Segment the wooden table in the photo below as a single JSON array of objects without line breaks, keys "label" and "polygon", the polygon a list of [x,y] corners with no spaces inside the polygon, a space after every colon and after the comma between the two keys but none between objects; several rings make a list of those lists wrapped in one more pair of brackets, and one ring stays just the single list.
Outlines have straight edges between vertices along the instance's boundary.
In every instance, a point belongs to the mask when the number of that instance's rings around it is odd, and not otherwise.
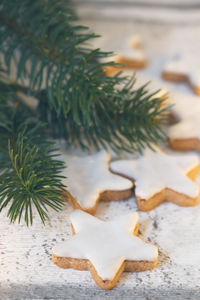
[{"label": "wooden table", "polygon": [[[57,267],[51,262],[51,248],[58,242],[70,237],[71,231],[69,224],[69,215],[71,209],[68,203],[61,213],[50,212],[50,219],[44,227],[36,215],[33,226],[29,229],[23,224],[9,224],[5,211],[1,213],[0,226],[0,299],[83,299],[87,300],[92,299],[168,299],[172,300],[195,299],[200,299],[200,205],[195,207],[183,208],[170,203],[165,203],[149,213],[140,213],[139,225],[141,237],[159,246],[159,257],[158,266],[155,270],[142,273],[124,273],[121,278],[117,287],[110,291],[103,291],[95,285],[88,271],[64,270]],[[181,25],[146,23],[137,23],[131,20],[120,22],[107,20],[96,20],[81,20],[82,24],[87,24],[98,33],[103,34],[103,38],[96,40],[95,45],[100,46],[107,50],[119,50],[129,36],[135,33],[140,34],[143,40],[143,48],[149,60],[149,65],[145,70],[138,72],[139,83],[149,80],[153,80],[152,89],[157,89],[163,86],[170,88],[176,88],[189,94],[190,90],[182,84],[177,85],[164,83],[160,79],[160,73],[163,64],[169,55],[175,51],[177,47],[186,48],[195,43],[200,35],[200,24],[185,26]],[[137,210],[135,199],[134,198],[121,202],[99,203],[96,215],[104,219],[120,214],[130,209]]]}]

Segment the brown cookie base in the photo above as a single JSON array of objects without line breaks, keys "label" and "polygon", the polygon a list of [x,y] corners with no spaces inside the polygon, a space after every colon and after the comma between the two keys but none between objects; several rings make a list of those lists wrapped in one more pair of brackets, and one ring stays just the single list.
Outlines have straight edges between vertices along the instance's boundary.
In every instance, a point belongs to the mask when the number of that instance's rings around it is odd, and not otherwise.
[{"label": "brown cookie base", "polygon": [[[199,196],[199,194],[197,197],[193,198],[183,194],[181,194],[177,192],[167,188],[161,191],[150,198],[148,199],[143,199],[136,195],[136,199],[139,210],[144,211],[149,211],[153,209],[165,201],[171,202],[181,206],[194,206],[198,204]],[[187,176],[192,180],[194,180],[199,172],[200,166],[197,166],[187,173]],[[128,179],[133,181],[132,179],[120,173],[113,172],[113,173],[118,175],[123,176]]]},{"label": "brown cookie base", "polygon": [[123,65],[119,66],[109,66],[105,67],[105,70],[106,76],[113,76],[120,72],[121,71],[131,69],[141,69],[147,66],[147,60],[145,59],[141,60],[129,59],[125,57],[119,57],[115,62]]},{"label": "brown cookie base", "polygon": [[97,285],[103,289],[107,290],[111,289],[115,286],[119,279],[123,271],[133,272],[137,272],[150,270],[156,267],[157,261],[158,260],[152,261],[124,261],[124,262],[113,279],[114,280],[103,280],[98,274],[96,270],[89,260],[85,259],[80,259],[65,257],[59,257],[53,254],[52,256],[52,260],[54,264],[55,264],[59,267],[64,269],[71,268],[78,270],[90,270],[92,276]]},{"label": "brown cookie base", "polygon": [[82,207],[75,197],[72,196],[69,192],[65,192],[63,195],[63,199],[64,201],[68,201],[74,209],[79,209],[91,214],[94,214],[96,211],[98,202],[101,200],[106,201],[118,201],[127,199],[131,197],[132,195],[132,189],[126,189],[128,190],[116,191],[110,191],[112,190],[105,191],[99,194],[99,196],[96,200],[95,204],[93,207],[87,208]]},{"label": "brown cookie base", "polygon": [[[72,268],[78,270],[90,270],[92,276],[97,285],[103,289],[107,290],[111,289],[115,286],[121,275],[123,271],[133,272],[137,272],[150,270],[156,267],[157,262],[157,258],[155,261],[132,261],[126,260],[122,265],[112,280],[103,280],[98,274],[96,270],[92,264],[88,259],[80,259],[68,257],[59,257],[54,254],[53,253],[52,258],[53,263],[57,265],[58,267],[66,269],[68,268]],[[134,231],[134,235],[137,235],[138,229],[138,224],[137,224]],[[73,226],[72,227],[73,234],[75,234],[75,232]]]},{"label": "brown cookie base", "polygon": [[191,84],[190,84],[192,88],[196,95],[200,96],[200,86],[195,86]]},{"label": "brown cookie base", "polygon": [[172,138],[174,139],[169,139],[168,142],[169,146],[174,150],[179,150],[184,151],[195,150],[199,152],[200,152],[200,140],[197,138]]},{"label": "brown cookie base", "polygon": [[[143,199],[139,197],[136,195],[137,204],[139,209],[142,211],[149,211],[153,209],[163,202],[166,201],[182,206],[194,206],[198,204],[199,197],[198,196],[193,198],[183,194],[177,192],[171,189],[167,188],[161,191],[150,198],[148,199]],[[191,179],[194,180],[199,170],[199,166],[197,166],[189,172],[188,172],[187,176]]]},{"label": "brown cookie base", "polygon": [[173,71],[173,73],[165,71],[163,71],[162,74],[162,78],[169,81],[178,82],[188,82],[188,77],[184,74],[178,73],[174,73]]},{"label": "brown cookie base", "polygon": [[136,69],[134,68],[138,69],[146,67],[147,63],[147,60],[145,59],[138,60],[134,59],[126,58],[128,57],[119,56],[119,57],[116,61],[116,62],[124,65],[124,68],[130,69],[128,68],[133,69],[131,68]]},{"label": "brown cookie base", "polygon": [[190,80],[187,75],[179,73],[174,73],[173,71],[173,73],[165,71],[163,71],[162,74],[162,78],[169,81],[178,82],[183,82],[188,83],[196,95],[200,96],[200,86],[194,86],[190,81]]}]

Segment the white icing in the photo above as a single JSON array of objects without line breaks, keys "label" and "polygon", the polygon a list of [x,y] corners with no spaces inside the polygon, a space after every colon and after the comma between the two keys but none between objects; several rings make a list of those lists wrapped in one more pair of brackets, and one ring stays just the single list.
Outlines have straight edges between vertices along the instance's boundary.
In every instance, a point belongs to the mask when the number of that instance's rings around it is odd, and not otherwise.
[{"label": "white icing", "polygon": [[71,215],[71,221],[76,233],[70,240],[60,243],[53,248],[53,252],[56,256],[63,257],[69,257],[81,259],[86,259],[90,260],[100,277],[104,280],[112,280],[125,260],[138,261],[138,260],[153,261],[157,258],[157,248],[154,246],[144,242],[137,237],[133,235],[134,230],[138,220],[138,214],[133,211],[109,221],[105,222],[84,212],[79,210],[74,210]]},{"label": "white icing", "polygon": [[124,59],[135,60],[140,62],[141,60],[142,62],[147,59],[146,58],[142,51],[139,49],[132,49],[122,48],[118,54],[104,58],[102,61],[102,63],[107,63],[112,61],[117,62],[119,62],[122,58]]},{"label": "white icing", "polygon": [[127,43],[131,48],[137,49],[141,47],[142,42],[141,38],[138,34],[134,34],[134,35],[128,38]]},{"label": "white icing", "polygon": [[146,58],[144,54],[141,49],[130,48],[130,49],[126,47],[122,48],[120,48],[119,55],[118,57],[120,58],[121,57],[126,58],[131,60],[132,59],[141,61],[146,60]]},{"label": "white icing", "polygon": [[200,138],[200,101],[198,96],[182,94],[183,93],[173,93],[171,97],[171,103],[174,104],[171,109],[173,113],[177,116],[179,122],[173,125],[168,128],[168,135],[171,139],[182,138]]},{"label": "white icing", "polygon": [[199,164],[198,157],[194,155],[171,155],[165,154],[160,151],[154,152],[148,149],[147,148],[143,155],[138,157],[137,159],[122,160],[111,162],[110,167],[113,172],[116,172],[135,180],[135,191],[136,195],[142,198],[147,200],[151,197],[165,188],[169,188],[177,192],[187,195],[191,197],[195,197],[199,194],[199,189],[198,185],[191,180],[185,175]]},{"label": "white icing", "polygon": [[102,150],[94,154],[87,155],[81,152],[77,154],[69,153],[63,153],[62,158],[66,163],[67,167],[62,174],[67,177],[64,181],[70,193],[74,196],[81,207],[86,209],[94,207],[95,204],[101,192],[109,190],[114,191],[120,191],[130,189],[133,185],[131,181],[120,176],[110,173],[109,168],[110,154],[105,151],[106,150]]},{"label": "white icing", "polygon": [[130,37],[125,41],[121,43],[120,42],[120,47],[115,46],[115,54],[111,56],[107,57],[105,57],[102,59],[101,60],[102,63],[107,63],[113,61],[121,63],[120,61],[123,59],[133,60],[134,61],[142,62],[146,61],[146,57],[143,52],[140,46],[141,46],[141,41],[139,36],[137,35],[135,35],[130,38]]},{"label": "white icing", "polygon": [[165,68],[164,66],[164,71],[167,72],[177,74],[182,74],[188,76],[189,79],[192,85],[196,86],[200,86],[200,61],[196,58],[190,54],[191,55],[180,55],[174,58],[173,60],[166,64]]},{"label": "white icing", "polygon": [[194,87],[200,87],[200,71],[196,70],[189,70],[187,73],[188,76],[191,83]]}]

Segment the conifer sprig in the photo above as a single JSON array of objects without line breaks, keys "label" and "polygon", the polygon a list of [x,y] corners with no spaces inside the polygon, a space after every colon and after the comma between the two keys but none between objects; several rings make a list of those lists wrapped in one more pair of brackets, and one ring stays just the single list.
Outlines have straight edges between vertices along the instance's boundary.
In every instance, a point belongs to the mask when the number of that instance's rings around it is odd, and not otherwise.
[{"label": "conifer sprig", "polygon": [[[164,136],[160,126],[164,120],[166,108],[163,104],[164,99],[157,98],[155,94],[148,93],[148,87],[144,85],[137,89],[134,88],[135,78],[130,79],[126,77],[118,75],[111,77],[106,77],[104,70],[105,65],[113,65],[113,62],[102,63],[102,59],[112,54],[98,49],[92,49],[89,44],[97,36],[89,31],[87,27],[76,25],[76,16],[69,5],[69,1],[61,0],[20,0],[13,2],[13,0],[0,0],[0,66],[4,66],[4,73],[7,83],[0,78],[0,211],[8,205],[8,215],[11,222],[20,221],[23,216],[28,226],[33,222],[32,208],[34,205],[43,223],[48,215],[47,208],[51,207],[57,210],[61,208],[63,203],[61,197],[64,187],[62,183],[62,178],[59,174],[64,165],[55,155],[54,148],[48,138],[64,138],[68,144],[78,145],[82,147],[111,147],[115,150],[140,151],[147,145],[151,143],[158,143]],[[19,91],[30,95],[34,95],[38,102],[37,109],[33,110],[23,102],[19,96]],[[16,75],[13,82],[8,80],[12,69],[15,62]]]},{"label": "conifer sprig", "polygon": [[[39,100],[38,109],[42,117],[45,117],[53,131],[55,137],[64,137],[68,144],[77,143],[84,147],[93,146],[97,147],[109,145],[116,150],[122,149],[130,151],[141,150],[147,143],[160,141],[163,137],[163,133],[159,127],[165,110],[161,100],[155,98],[147,92],[147,88],[145,85],[133,92],[133,84],[134,80],[118,76],[106,77],[103,70],[104,64],[99,60],[111,54],[97,49],[92,49],[89,45],[90,41],[98,36],[89,32],[87,27],[77,25],[75,15],[69,6],[69,1],[60,0],[56,1],[46,0],[17,0],[14,6],[12,0],[1,0],[0,15],[0,50],[3,55],[7,71],[9,73],[12,60],[16,60],[16,81],[22,85],[25,80],[29,89]],[[114,63],[109,61],[106,65],[111,65]]]},{"label": "conifer sprig", "polygon": [[63,205],[62,194],[65,188],[62,182],[63,177],[59,175],[64,166],[64,162],[60,161],[55,153],[54,143],[48,140],[45,133],[45,125],[37,120],[36,115],[32,114],[24,104],[19,102],[14,86],[1,82],[0,85],[1,92],[0,97],[0,135],[1,139],[0,146],[0,212],[9,205],[8,216],[11,222],[20,221],[23,216],[27,226],[32,225],[33,217],[32,208],[35,206],[43,224],[48,217],[47,207],[57,210],[61,209]]},{"label": "conifer sprig", "polygon": [[63,166],[62,163],[54,159],[51,152],[52,150],[52,145],[46,148],[46,153],[40,154],[40,150],[35,146],[31,147],[25,143],[25,137],[20,137],[17,142],[15,149],[11,148],[10,141],[9,142],[9,155],[12,166],[9,170],[3,172],[3,173],[0,177],[1,182],[0,185],[0,211],[9,204],[8,216],[11,222],[14,222],[18,219],[19,224],[23,214],[27,226],[32,225],[33,220],[32,209],[34,205],[43,223],[48,217],[47,207],[51,207],[55,210],[60,210],[63,205],[63,201],[61,197],[64,187],[61,182],[61,177],[59,173]]}]

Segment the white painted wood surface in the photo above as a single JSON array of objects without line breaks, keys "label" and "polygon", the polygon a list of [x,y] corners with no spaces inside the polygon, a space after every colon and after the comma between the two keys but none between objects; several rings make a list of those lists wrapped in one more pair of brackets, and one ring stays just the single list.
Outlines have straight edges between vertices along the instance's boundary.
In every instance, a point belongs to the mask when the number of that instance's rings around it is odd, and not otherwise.
[{"label": "white painted wood surface", "polygon": [[85,0],[74,0],[77,7],[79,15],[86,19],[103,20],[107,19],[107,20],[127,22],[127,20],[131,21],[132,20],[142,22],[148,22],[162,24],[191,24],[195,24],[199,23],[200,19],[200,1],[198,0],[140,0]]},{"label": "white painted wood surface", "polygon": [[[10,225],[4,210],[0,217],[0,299],[71,299],[75,300],[82,299],[160,299],[179,300],[186,299],[200,299],[200,206],[183,208],[170,203],[165,203],[149,213],[140,213],[139,227],[141,237],[157,245],[160,249],[158,266],[155,270],[141,273],[124,273],[121,278],[116,288],[110,291],[104,291],[96,286],[88,271],[64,270],[57,267],[51,262],[51,248],[58,242],[71,236],[71,231],[68,217],[71,209],[67,203],[62,212],[58,213],[50,211],[50,219],[44,227],[36,215],[32,228],[27,229],[25,225]],[[157,89],[164,85],[170,88],[175,88],[189,94],[191,93],[190,89],[182,84],[170,84],[160,81],[160,71],[168,56],[179,48],[184,48],[186,52],[190,46],[197,42],[200,33],[200,25],[185,27],[179,26],[148,24],[144,23],[138,24],[132,21],[120,23],[107,21],[81,20],[81,22],[87,24],[97,33],[103,34],[103,38],[95,41],[97,46],[101,46],[106,50],[119,50],[127,38],[134,33],[140,34],[144,42],[143,44],[144,50],[149,60],[149,64],[146,69],[137,73],[140,82],[153,81],[152,88]],[[107,219],[131,209],[137,210],[135,199],[134,198],[121,202],[103,202],[98,205],[96,216]]]}]

